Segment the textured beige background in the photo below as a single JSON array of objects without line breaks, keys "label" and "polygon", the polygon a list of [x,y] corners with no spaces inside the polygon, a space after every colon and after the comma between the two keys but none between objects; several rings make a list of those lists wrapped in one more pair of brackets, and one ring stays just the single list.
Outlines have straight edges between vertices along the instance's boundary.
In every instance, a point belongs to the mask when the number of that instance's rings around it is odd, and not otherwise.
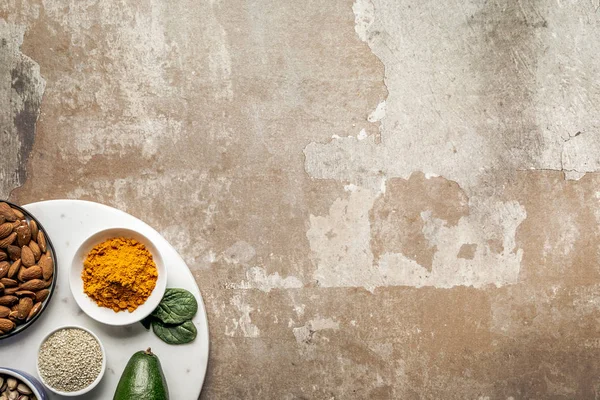
[{"label": "textured beige background", "polygon": [[89,199],[109,204],[143,219],[164,235],[186,259],[203,293],[209,315],[212,345],[204,399],[600,399],[600,136],[600,3],[596,0],[504,0],[474,1],[344,0],[312,1],[6,0],[0,3],[0,113],[2,149],[0,195],[21,203],[58,198]]}]

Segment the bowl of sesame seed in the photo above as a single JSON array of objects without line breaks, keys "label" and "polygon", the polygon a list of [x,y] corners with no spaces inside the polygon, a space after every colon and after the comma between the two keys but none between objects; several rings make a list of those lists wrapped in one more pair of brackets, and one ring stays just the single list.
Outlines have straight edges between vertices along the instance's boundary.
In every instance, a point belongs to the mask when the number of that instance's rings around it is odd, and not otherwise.
[{"label": "bowl of sesame seed", "polygon": [[38,350],[37,371],[42,383],[51,391],[59,395],[71,397],[87,393],[97,386],[104,374],[106,367],[106,355],[104,347],[97,336],[89,330],[80,326],[63,326],[52,331],[43,339]]}]

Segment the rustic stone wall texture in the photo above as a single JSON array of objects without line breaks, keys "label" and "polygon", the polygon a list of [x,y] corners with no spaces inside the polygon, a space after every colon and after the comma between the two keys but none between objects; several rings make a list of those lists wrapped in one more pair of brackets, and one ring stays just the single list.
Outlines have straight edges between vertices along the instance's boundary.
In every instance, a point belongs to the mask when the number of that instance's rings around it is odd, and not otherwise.
[{"label": "rustic stone wall texture", "polygon": [[60,198],[95,200],[126,211],[150,223],[178,249],[192,270],[208,308],[212,345],[203,399],[600,399],[600,2],[596,0],[482,0],[460,1],[363,0],[293,1],[269,0],[76,0],[5,0],[0,3],[0,178],[0,195],[21,203]]}]

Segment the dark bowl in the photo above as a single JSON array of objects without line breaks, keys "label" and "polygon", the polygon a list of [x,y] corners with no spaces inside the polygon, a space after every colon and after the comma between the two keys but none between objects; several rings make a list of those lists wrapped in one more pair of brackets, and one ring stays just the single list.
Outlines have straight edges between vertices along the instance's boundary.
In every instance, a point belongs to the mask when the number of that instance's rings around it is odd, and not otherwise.
[{"label": "dark bowl", "polygon": [[47,244],[47,248],[50,252],[54,263],[54,268],[52,284],[48,288],[50,292],[48,296],[42,304],[41,310],[29,321],[24,324],[19,325],[12,331],[6,334],[0,336],[0,340],[5,339],[18,334],[34,324],[46,309],[51,299],[56,287],[58,271],[58,266],[56,253],[50,238],[47,232],[42,225],[33,215],[23,208],[6,200],[0,200],[0,202],[3,202],[20,211],[24,214],[27,220],[34,220],[40,230],[44,233]]}]

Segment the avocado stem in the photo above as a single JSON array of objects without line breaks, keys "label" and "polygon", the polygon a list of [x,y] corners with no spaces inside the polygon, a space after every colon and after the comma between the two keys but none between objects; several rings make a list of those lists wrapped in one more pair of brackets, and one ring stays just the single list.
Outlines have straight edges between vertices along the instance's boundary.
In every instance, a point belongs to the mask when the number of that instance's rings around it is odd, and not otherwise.
[{"label": "avocado stem", "polygon": [[151,349],[150,347],[144,352],[148,355],[153,355],[152,351],[151,353]]}]

